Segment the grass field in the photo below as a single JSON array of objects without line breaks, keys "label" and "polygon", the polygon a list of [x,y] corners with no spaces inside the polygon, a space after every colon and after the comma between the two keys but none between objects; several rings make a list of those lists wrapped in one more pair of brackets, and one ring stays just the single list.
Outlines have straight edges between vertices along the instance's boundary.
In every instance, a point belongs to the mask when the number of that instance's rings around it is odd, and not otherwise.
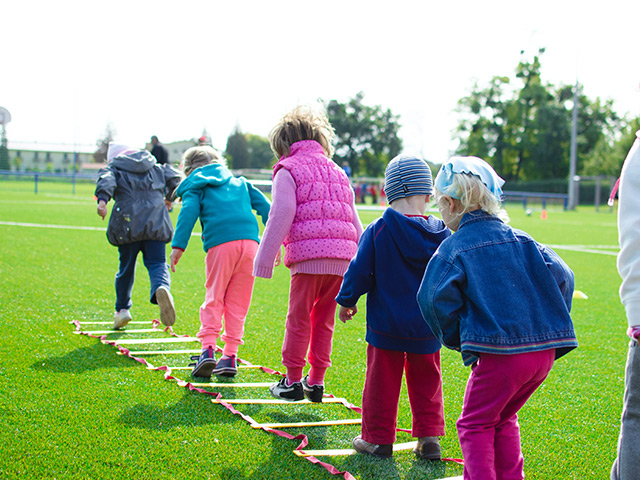
[{"label": "grass field", "polygon": [[[105,223],[96,214],[92,185],[77,185],[73,196],[69,185],[41,182],[37,196],[31,183],[0,181],[0,271],[0,314],[0,433],[4,450],[0,460],[0,478],[98,478],[325,479],[338,478],[291,452],[301,443],[253,428],[239,416],[211,402],[211,397],[181,387],[129,358],[115,354],[117,349],[96,339],[74,334],[70,321],[111,321],[114,299],[113,278],[118,266],[117,250],[106,242]],[[575,300],[572,314],[581,347],[557,362],[549,377],[519,414],[527,479],[606,479],[615,454],[621,405],[626,345],[624,312],[618,297],[619,278],[615,266],[617,234],[614,214],[582,206],[577,213],[551,209],[543,222],[538,211],[527,217],[519,204],[509,208],[513,226],[526,230],[538,240],[554,246],[576,274],[576,288],[589,297]],[[287,302],[289,273],[280,265],[271,280],[257,279],[240,356],[251,363],[281,370],[280,355]],[[332,366],[326,377],[327,392],[360,405],[365,367],[365,311],[363,298],[358,316],[347,325],[337,322]],[[320,458],[359,479],[432,479],[461,475],[463,469],[455,463],[418,461],[410,451],[397,452],[389,462],[357,455]],[[175,333],[195,335],[199,326],[198,309],[204,295],[204,255],[199,237],[193,237],[171,281],[178,315]],[[468,372],[455,352],[442,350],[447,434],[442,440],[444,456],[456,458],[461,456],[455,428]],[[352,418],[357,414],[339,405],[251,405],[237,408],[258,422],[287,422]],[[351,439],[360,432],[358,424],[287,430],[291,435],[307,434],[310,449],[350,448]],[[146,271],[140,263],[134,291],[133,320],[148,321],[158,317],[156,308],[148,302],[149,285]],[[270,382],[277,378],[261,371],[242,370],[234,382]],[[187,365],[187,356],[164,355],[147,358],[153,365]],[[406,394],[401,397],[398,427],[410,428],[411,417]],[[224,398],[247,396],[269,398],[266,388],[248,392],[226,388]],[[380,212],[362,211],[363,224],[372,221]],[[400,432],[397,442],[411,442],[409,434]],[[112,334],[109,338],[135,338],[136,334]],[[188,371],[175,371],[177,377],[188,379]],[[170,348],[198,348],[176,344]],[[171,214],[175,224],[178,208]]]}]

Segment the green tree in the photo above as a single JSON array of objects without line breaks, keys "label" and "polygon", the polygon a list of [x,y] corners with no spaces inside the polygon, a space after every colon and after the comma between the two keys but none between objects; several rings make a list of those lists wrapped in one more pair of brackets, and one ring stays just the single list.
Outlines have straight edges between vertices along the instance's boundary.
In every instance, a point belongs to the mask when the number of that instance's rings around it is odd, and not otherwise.
[{"label": "green tree", "polygon": [[268,139],[259,135],[250,134],[246,134],[249,156],[249,164],[251,168],[260,169],[268,169],[275,163],[276,159],[271,149]]},{"label": "green tree", "polygon": [[104,132],[101,138],[100,137],[96,143],[98,149],[93,153],[94,163],[107,163],[107,154],[109,143],[113,141],[116,132],[112,125],[113,124],[108,123],[106,127]]},{"label": "green tree", "polygon": [[351,168],[354,175],[360,175],[376,177],[383,175],[385,167],[389,160],[398,154],[402,148],[402,141],[398,135],[400,127],[399,116],[393,114],[390,109],[384,109],[378,105],[372,107],[363,103],[364,94],[360,91],[356,96],[344,104],[332,99],[325,105],[329,119],[336,132],[334,159],[339,165],[346,161]]},{"label": "green tree", "polygon": [[250,168],[250,163],[249,148],[247,139],[238,126],[236,126],[234,130],[227,140],[225,156],[230,160],[230,168],[237,169],[243,169]]}]

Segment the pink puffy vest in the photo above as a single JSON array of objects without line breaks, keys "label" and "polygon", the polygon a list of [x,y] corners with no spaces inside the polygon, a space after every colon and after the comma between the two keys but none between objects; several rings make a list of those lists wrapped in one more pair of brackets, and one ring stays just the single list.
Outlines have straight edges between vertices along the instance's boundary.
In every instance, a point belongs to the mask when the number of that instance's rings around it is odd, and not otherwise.
[{"label": "pink puffy vest", "polygon": [[284,263],[288,268],[292,264],[314,259],[338,259],[350,261],[356,253],[358,240],[352,210],[354,195],[348,178],[342,169],[334,162],[326,157],[322,146],[314,141],[305,140],[292,144],[290,150],[290,155],[281,159],[274,167],[274,175],[281,168],[288,169],[296,184],[296,213],[290,230],[284,241],[285,249]]}]

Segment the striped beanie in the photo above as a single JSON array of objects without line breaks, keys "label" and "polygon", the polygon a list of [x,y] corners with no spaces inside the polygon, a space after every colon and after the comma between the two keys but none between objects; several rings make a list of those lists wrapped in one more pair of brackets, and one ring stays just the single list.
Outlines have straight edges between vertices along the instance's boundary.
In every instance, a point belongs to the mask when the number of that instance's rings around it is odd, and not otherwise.
[{"label": "striped beanie", "polygon": [[388,202],[390,203],[398,199],[416,195],[433,195],[433,186],[431,170],[425,161],[417,157],[409,155],[398,155],[389,162],[385,170],[385,192]]}]

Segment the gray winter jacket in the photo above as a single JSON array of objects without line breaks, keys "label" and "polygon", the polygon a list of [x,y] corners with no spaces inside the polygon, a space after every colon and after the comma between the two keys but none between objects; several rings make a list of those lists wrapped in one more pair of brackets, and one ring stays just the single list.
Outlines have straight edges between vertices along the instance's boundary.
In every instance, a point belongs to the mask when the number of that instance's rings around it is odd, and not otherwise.
[{"label": "gray winter jacket", "polygon": [[99,171],[95,192],[97,199],[107,202],[113,197],[114,202],[107,230],[108,241],[115,246],[146,240],[170,242],[173,234],[173,227],[163,198],[171,199],[174,191],[180,182],[180,175],[172,166],[157,164],[156,160],[148,151],[142,150],[117,156],[104,168]]}]

